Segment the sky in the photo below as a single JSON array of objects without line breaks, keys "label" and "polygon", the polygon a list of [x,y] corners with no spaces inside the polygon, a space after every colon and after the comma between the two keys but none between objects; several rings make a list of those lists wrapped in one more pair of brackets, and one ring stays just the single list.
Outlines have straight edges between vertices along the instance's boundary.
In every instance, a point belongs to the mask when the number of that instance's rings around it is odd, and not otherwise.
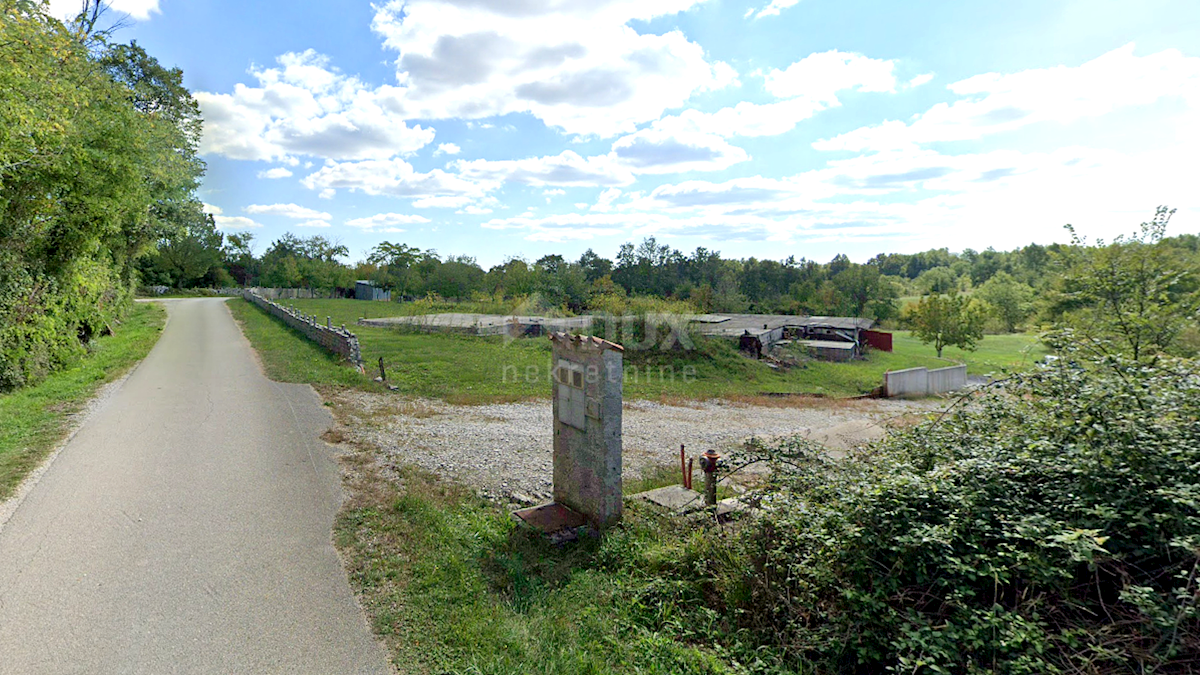
[{"label": "sky", "polygon": [[[588,248],[611,258],[621,243],[651,236],[687,253],[701,246],[730,257],[830,259],[840,252],[861,263],[877,253],[1014,247],[1068,240],[1067,222],[1092,240],[1133,232],[1161,203],[1178,209],[1168,234],[1200,232],[1200,6],[1195,0],[912,0],[377,0],[373,2],[293,0],[112,0],[130,19],[115,39],[137,41],[167,66],[179,66],[205,117],[202,151],[208,167],[200,194],[223,231],[252,231],[260,253],[284,232],[341,241],[356,262],[382,240],[476,258],[485,268],[515,256],[533,260],[552,252],[574,259]],[[78,2],[53,0],[52,10],[66,14]]]}]

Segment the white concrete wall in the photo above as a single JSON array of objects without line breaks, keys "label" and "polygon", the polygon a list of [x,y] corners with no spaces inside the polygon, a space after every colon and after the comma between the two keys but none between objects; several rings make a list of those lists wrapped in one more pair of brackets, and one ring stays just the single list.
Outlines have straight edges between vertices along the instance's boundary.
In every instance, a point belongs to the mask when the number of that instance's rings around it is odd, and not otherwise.
[{"label": "white concrete wall", "polygon": [[887,397],[922,397],[928,395],[928,370],[922,367],[885,372],[885,381]]},{"label": "white concrete wall", "polygon": [[967,369],[965,365],[957,365],[928,371],[928,394],[934,395],[962,389],[967,385]]},{"label": "white concrete wall", "polygon": [[965,365],[959,365],[932,370],[921,367],[889,372],[884,374],[887,397],[919,397],[936,395],[965,388],[967,381],[967,370]]}]

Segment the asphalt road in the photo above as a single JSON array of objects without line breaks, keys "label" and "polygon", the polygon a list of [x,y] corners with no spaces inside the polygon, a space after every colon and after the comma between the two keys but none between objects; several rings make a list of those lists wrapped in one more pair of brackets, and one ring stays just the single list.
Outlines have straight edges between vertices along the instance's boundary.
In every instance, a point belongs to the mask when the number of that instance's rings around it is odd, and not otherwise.
[{"label": "asphalt road", "polygon": [[168,326],[151,354],[79,430],[0,531],[0,673],[154,673],[238,673],[341,674],[391,672],[384,653],[369,631],[331,542],[331,526],[340,501],[338,469],[327,446],[318,439],[330,417],[310,387],[272,383],[260,372],[250,347],[220,299],[170,301]]}]

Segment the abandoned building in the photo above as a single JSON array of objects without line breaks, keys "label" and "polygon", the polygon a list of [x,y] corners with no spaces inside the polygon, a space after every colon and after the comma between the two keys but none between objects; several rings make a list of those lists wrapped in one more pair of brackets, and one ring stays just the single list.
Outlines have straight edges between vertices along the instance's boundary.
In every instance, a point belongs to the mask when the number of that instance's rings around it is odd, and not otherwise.
[{"label": "abandoned building", "polygon": [[734,314],[709,314],[693,317],[693,326],[700,335],[736,340],[742,350],[759,358],[774,347],[797,343],[814,358],[830,361],[847,361],[864,356],[867,347],[892,352],[892,334],[873,330],[874,323],[872,319],[845,317]]},{"label": "abandoned building", "polygon": [[375,282],[367,280],[357,280],[355,283],[354,298],[358,300],[377,301],[391,301],[391,292],[377,286]]}]

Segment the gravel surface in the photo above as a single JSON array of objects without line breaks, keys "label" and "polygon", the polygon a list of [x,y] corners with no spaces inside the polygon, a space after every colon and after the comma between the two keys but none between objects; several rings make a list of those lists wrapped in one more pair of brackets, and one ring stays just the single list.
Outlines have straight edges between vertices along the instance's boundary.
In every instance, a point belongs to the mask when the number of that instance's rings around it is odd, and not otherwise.
[{"label": "gravel surface", "polygon": [[[349,440],[379,447],[390,464],[413,464],[459,482],[474,486],[486,497],[520,502],[548,500],[551,492],[552,460],[552,409],[550,401],[456,407],[436,400],[407,399],[381,394],[347,391],[335,395],[345,414],[341,433]],[[804,434],[838,449],[882,435],[879,428],[889,419],[907,413],[931,410],[937,403],[894,400],[861,400],[857,401],[807,401],[800,407],[767,407],[715,401],[669,405],[648,401],[626,402],[623,415],[623,473],[626,481],[641,478],[648,469],[677,463],[680,444],[686,444],[689,457],[713,448],[725,455],[749,438]]]}]

